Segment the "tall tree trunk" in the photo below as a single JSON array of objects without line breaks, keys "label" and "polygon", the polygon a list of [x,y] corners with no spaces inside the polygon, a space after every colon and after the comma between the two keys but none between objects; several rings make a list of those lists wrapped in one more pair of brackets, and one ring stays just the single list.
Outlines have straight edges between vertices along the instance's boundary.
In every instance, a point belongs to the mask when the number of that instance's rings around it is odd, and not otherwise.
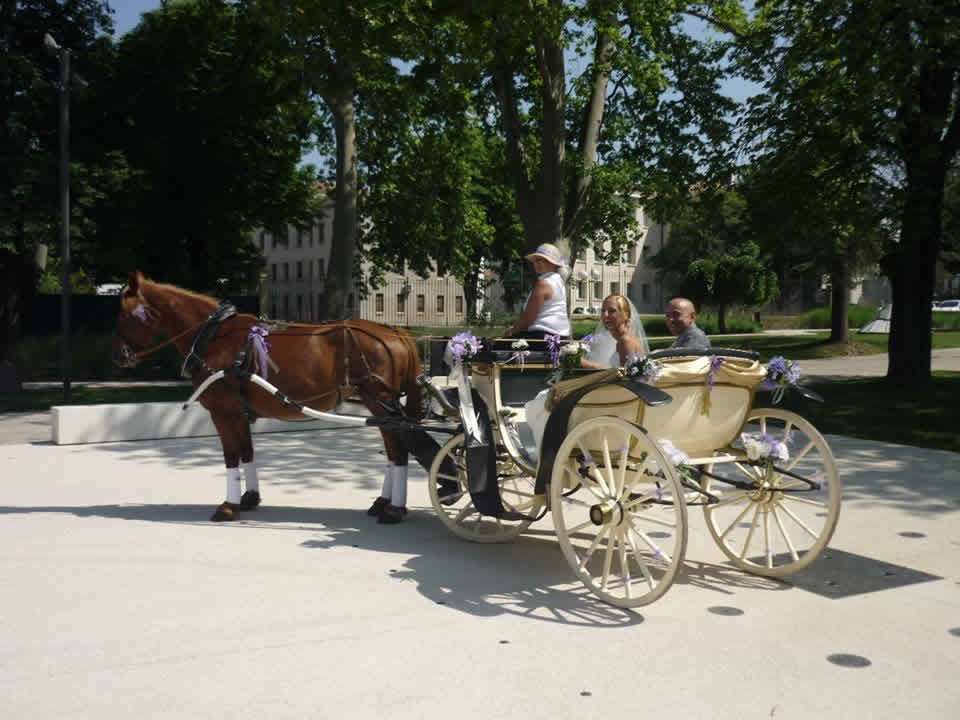
[{"label": "tall tree trunk", "polygon": [[725,319],[726,305],[725,303],[720,303],[717,308],[718,326],[718,334],[722,334],[726,333],[727,328]]},{"label": "tall tree trunk", "polygon": [[946,167],[937,157],[935,162],[907,165],[907,187],[901,226],[900,242],[889,260],[888,273],[891,280],[893,302],[889,343],[889,362],[887,378],[898,382],[918,384],[927,383],[931,380],[931,343],[932,320],[930,301],[934,291],[936,264],[940,243],[942,206]]},{"label": "tall tree trunk", "polygon": [[[356,115],[353,98],[355,86],[352,76],[337,95],[325,98],[334,119],[337,151],[334,218],[329,268],[322,305],[319,309],[320,319],[339,319],[347,316],[347,296],[354,288],[353,274],[355,257],[357,250],[357,183]],[[359,298],[354,298],[354,308],[359,302]]]},{"label": "tall tree trunk", "polygon": [[849,302],[849,268],[845,255],[837,254],[834,258],[831,269],[831,334],[828,341],[838,343],[849,343],[849,322],[848,318]]}]

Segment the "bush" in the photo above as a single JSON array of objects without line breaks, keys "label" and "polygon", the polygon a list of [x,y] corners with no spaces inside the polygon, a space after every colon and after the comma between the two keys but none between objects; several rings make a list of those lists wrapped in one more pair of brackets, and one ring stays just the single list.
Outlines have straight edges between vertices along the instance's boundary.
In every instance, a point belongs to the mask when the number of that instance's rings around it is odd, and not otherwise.
[{"label": "bush", "polygon": [[[817,329],[831,329],[831,307],[823,307],[801,314],[800,319],[802,327]],[[859,328],[873,319],[877,313],[877,309],[870,306],[850,305],[848,311],[848,322],[851,329]]]}]

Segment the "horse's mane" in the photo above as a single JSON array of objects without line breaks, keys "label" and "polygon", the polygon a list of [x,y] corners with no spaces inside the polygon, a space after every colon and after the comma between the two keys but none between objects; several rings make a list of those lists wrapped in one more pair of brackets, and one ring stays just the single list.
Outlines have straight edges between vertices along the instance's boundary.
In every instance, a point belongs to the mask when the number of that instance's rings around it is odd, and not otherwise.
[{"label": "horse's mane", "polygon": [[206,305],[211,311],[219,305],[219,301],[209,296],[186,289],[167,283],[160,283],[144,278],[141,284],[148,293],[157,293],[161,295],[174,295],[181,299],[192,300]]}]

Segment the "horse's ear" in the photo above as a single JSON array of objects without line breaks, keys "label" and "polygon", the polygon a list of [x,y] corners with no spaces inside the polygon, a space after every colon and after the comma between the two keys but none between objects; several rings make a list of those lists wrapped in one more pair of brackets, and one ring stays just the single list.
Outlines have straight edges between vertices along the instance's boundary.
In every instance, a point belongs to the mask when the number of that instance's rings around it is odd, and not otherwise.
[{"label": "horse's ear", "polygon": [[141,285],[144,279],[144,275],[141,271],[137,270],[129,273],[127,284],[130,292],[136,294],[140,293]]}]

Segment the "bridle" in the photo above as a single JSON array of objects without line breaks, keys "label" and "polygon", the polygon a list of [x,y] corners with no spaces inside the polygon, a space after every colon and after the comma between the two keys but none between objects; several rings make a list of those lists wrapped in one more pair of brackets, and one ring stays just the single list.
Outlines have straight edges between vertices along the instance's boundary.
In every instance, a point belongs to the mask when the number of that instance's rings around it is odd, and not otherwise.
[{"label": "bridle", "polygon": [[[119,353],[122,366],[127,367],[133,367],[145,358],[170,345],[185,336],[201,328],[207,320],[205,320],[150,348],[138,351],[132,349],[136,344],[127,337],[118,325],[114,330],[121,341]],[[127,316],[134,316],[134,312],[127,312]]]}]

